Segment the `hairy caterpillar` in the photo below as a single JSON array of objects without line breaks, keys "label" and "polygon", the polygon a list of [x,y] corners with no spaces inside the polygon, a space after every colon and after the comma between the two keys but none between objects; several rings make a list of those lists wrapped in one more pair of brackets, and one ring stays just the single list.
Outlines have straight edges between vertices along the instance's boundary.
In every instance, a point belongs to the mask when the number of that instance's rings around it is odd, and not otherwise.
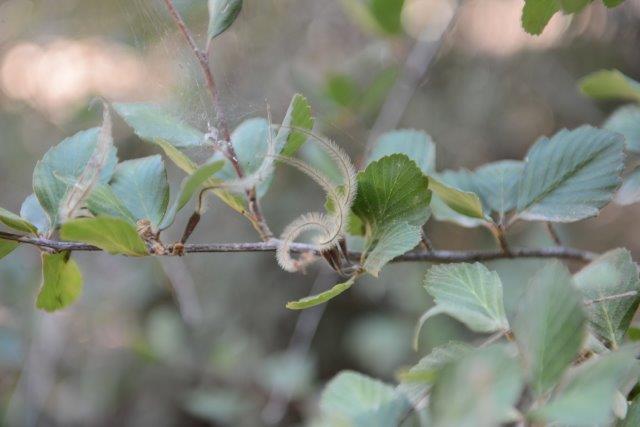
[{"label": "hairy caterpillar", "polygon": [[308,176],[324,189],[333,204],[332,212],[321,213],[317,212],[306,213],[297,218],[284,229],[277,251],[277,259],[280,266],[286,271],[295,272],[301,268],[301,262],[291,257],[290,250],[291,245],[302,233],[316,229],[319,233],[316,239],[320,251],[326,251],[338,246],[346,232],[347,218],[356,195],[357,188],[355,168],[346,153],[332,141],[320,137],[306,130],[295,128],[295,131],[303,133],[317,143],[334,161],[340,171],[343,182],[338,186],[316,169],[299,159],[278,155],[276,156],[279,161],[294,167]]}]

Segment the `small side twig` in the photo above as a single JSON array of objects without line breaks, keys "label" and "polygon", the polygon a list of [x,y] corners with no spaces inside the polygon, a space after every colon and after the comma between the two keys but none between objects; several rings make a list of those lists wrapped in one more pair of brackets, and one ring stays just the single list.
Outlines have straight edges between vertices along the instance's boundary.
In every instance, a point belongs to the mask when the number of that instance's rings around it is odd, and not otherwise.
[{"label": "small side twig", "polygon": [[551,223],[550,222],[546,222],[546,227],[549,234],[555,244],[559,246],[562,246],[562,242],[555,226]]}]

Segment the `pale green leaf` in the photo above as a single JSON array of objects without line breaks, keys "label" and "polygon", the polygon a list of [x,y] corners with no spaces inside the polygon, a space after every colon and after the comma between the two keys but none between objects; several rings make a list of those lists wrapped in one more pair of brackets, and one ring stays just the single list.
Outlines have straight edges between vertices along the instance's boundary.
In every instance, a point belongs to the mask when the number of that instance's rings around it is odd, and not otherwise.
[{"label": "pale green leaf", "polygon": [[[254,118],[243,121],[232,133],[231,140],[240,165],[246,175],[250,175],[260,167],[268,151],[268,147],[270,127],[268,121],[262,118]],[[229,162],[226,162],[223,169],[218,175],[221,179],[228,180],[237,178],[235,170]],[[271,183],[273,175],[257,186],[258,197],[262,197],[267,191]],[[219,158],[214,155],[214,159]]]},{"label": "pale green leaf", "polygon": [[17,248],[19,244],[17,242],[6,240],[0,238],[0,260],[7,256]]},{"label": "pale green leaf", "polygon": [[86,218],[76,219],[68,222],[63,225],[60,232],[61,236],[64,240],[81,242],[93,245],[103,250],[112,254],[119,254],[131,256],[145,256],[148,254],[145,242],[141,239],[133,225],[119,218],[101,217],[96,218]]},{"label": "pale green leaf", "polygon": [[603,128],[615,132],[622,134],[624,136],[627,149],[634,152],[640,152],[640,107],[636,105],[627,105],[617,109],[606,121],[603,125]]},{"label": "pale green leaf", "polygon": [[559,3],[555,0],[525,0],[525,4],[522,11],[521,22],[523,27],[526,32],[533,35],[540,35],[554,14],[560,10]]},{"label": "pale green leaf", "polygon": [[175,218],[175,216],[189,201],[197,190],[203,187],[204,183],[211,178],[212,175],[221,170],[224,165],[224,161],[213,161],[202,166],[195,171],[183,180],[178,198],[174,202],[171,207],[167,212],[159,228],[163,230],[171,226]]},{"label": "pale green leaf", "polygon": [[541,137],[528,152],[525,168],[520,182],[517,208],[521,219],[560,222],[571,222],[597,215],[600,209],[610,201],[621,182],[620,175],[624,166],[623,139],[620,135],[588,126],[583,126],[573,130],[561,130],[550,139]]},{"label": "pale green leaf", "polygon": [[355,280],[355,275],[345,282],[337,284],[330,289],[319,294],[306,297],[296,301],[287,302],[286,307],[293,310],[300,310],[310,308],[326,302],[342,293],[351,287]]},{"label": "pale green leaf", "polygon": [[418,405],[427,395],[431,387],[435,381],[441,369],[448,363],[463,357],[467,355],[473,348],[463,342],[449,342],[449,343],[435,348],[415,365],[407,371],[400,374],[400,379],[401,383],[399,388],[407,397],[413,405]]},{"label": "pale green leaf", "polygon": [[640,168],[637,168],[625,177],[622,185],[616,194],[614,200],[617,204],[625,206],[626,205],[630,205],[640,201]]},{"label": "pale green leaf", "polygon": [[37,299],[36,304],[38,308],[50,312],[55,311],[67,307],[79,297],[82,290],[83,282],[82,275],[75,261],[69,258],[71,253],[65,252],[54,254],[42,253],[42,260],[43,281]]},{"label": "pale green leaf", "polygon": [[616,349],[620,346],[633,317],[640,302],[640,295],[631,296],[620,298],[606,299],[613,296],[635,291],[640,293],[640,280],[637,267],[633,261],[630,253],[625,249],[615,249],[604,254],[574,275],[575,282],[586,300],[595,301],[587,306],[587,311],[593,332],[605,343]]},{"label": "pale green leaf", "polygon": [[117,103],[112,105],[116,111],[134,131],[139,138],[150,142],[157,143],[160,141],[164,141],[176,148],[187,148],[202,145],[205,140],[204,134],[196,129],[186,124],[160,107],[152,104],[144,103]]},{"label": "pale green leaf", "polygon": [[627,349],[606,354],[594,360],[581,365],[572,372],[569,380],[549,403],[531,412],[528,416],[537,421],[555,422],[562,425],[581,426],[585,427],[603,425],[609,425],[613,420],[613,405],[615,396],[620,383],[631,373],[638,370],[638,364],[631,349]]},{"label": "pale green leaf", "polygon": [[506,316],[503,301],[503,293],[501,280],[496,272],[489,271],[486,267],[479,263],[471,264],[461,263],[457,264],[435,266],[429,269],[425,277],[425,289],[434,299],[435,304],[433,313],[446,313],[463,323],[473,331],[487,333],[509,329],[509,323]]},{"label": "pale green leaf", "polygon": [[626,76],[618,70],[601,70],[590,74],[581,79],[579,83],[580,88],[583,93],[596,99],[615,99],[636,101],[640,101],[640,83]]},{"label": "pale green leaf", "polygon": [[452,210],[461,215],[475,219],[484,219],[482,204],[478,195],[473,192],[460,190],[444,183],[430,176],[429,187],[438,198]]},{"label": "pale green leaf", "polygon": [[507,346],[493,346],[469,351],[465,356],[456,358],[441,369],[431,390],[429,406],[433,427],[492,427],[500,425],[508,419],[519,398],[523,385],[523,377],[518,359],[511,356]]},{"label": "pale green leaf", "polygon": [[113,190],[109,185],[104,185],[100,184],[95,187],[92,192],[87,201],[87,207],[95,216],[109,216],[123,219],[133,224],[136,224],[137,218],[127,208],[123,203],[116,195]]},{"label": "pale green leaf", "polygon": [[332,425],[346,425],[354,427],[385,427],[398,425],[403,415],[409,408],[409,402],[396,390],[391,386],[379,381],[352,371],[343,371],[328,383],[321,396],[320,405],[323,414],[332,421]]},{"label": "pale green leaf", "polygon": [[553,261],[537,272],[529,284],[513,325],[513,331],[529,375],[530,384],[534,392],[539,395],[549,390],[558,380],[577,354],[585,338],[586,319],[581,295],[575,287],[569,271],[559,262]]},{"label": "pale green leaf", "polygon": [[418,165],[424,174],[431,174],[435,172],[436,152],[435,145],[430,136],[421,131],[409,129],[388,132],[382,135],[373,143],[368,159],[368,163],[389,155],[396,153],[405,154]]},{"label": "pale green leaf", "polygon": [[603,0],[603,4],[608,8],[612,8],[617,6],[623,3],[626,0]]},{"label": "pale green leaf", "polygon": [[49,218],[34,194],[30,194],[23,202],[21,206],[20,213],[21,217],[35,226],[40,234],[46,234],[50,229],[50,223]]},{"label": "pale green leaf", "polygon": [[[40,204],[50,218],[52,229],[59,224],[59,211],[60,205],[67,193],[73,186],[75,181],[84,170],[96,147],[100,130],[99,128],[93,128],[76,134],[66,139],[48,151],[43,158],[36,165],[33,176],[34,191]],[[115,148],[111,147],[106,164],[102,168],[98,182],[105,185],[112,177],[117,161]]]},{"label": "pale green leaf", "polygon": [[236,19],[242,8],[243,0],[208,0],[209,16],[208,37],[210,41],[228,29]]},{"label": "pale green leaf", "polygon": [[524,168],[524,163],[519,161],[509,160],[504,160],[487,164],[480,167],[474,171],[473,176],[478,193],[486,210],[495,212],[501,217],[516,207],[520,177]]},{"label": "pale green leaf", "polygon": [[32,224],[28,221],[13,213],[3,208],[0,208],[0,222],[13,229],[19,231],[33,234],[37,234],[37,230],[36,226]]},{"label": "pale green leaf", "polygon": [[376,240],[372,242],[371,249],[367,247],[366,252],[366,256],[363,267],[367,272],[376,277],[378,276],[380,271],[385,265],[396,257],[403,254],[417,246],[421,240],[421,226],[410,225],[406,222],[396,222],[380,229],[376,236]]},{"label": "pale green leaf", "polygon": [[311,114],[311,108],[306,98],[300,94],[295,94],[292,99],[284,119],[276,137],[277,145],[277,151],[285,156],[291,156],[295,154],[308,138],[306,134],[296,129],[301,129],[311,131],[314,124],[314,119]]},{"label": "pale green leaf", "polygon": [[112,179],[111,186],[114,194],[133,215],[137,221],[142,220],[149,220],[156,231],[167,209],[169,198],[169,187],[164,163],[160,154],[149,157],[126,161],[119,164]]}]

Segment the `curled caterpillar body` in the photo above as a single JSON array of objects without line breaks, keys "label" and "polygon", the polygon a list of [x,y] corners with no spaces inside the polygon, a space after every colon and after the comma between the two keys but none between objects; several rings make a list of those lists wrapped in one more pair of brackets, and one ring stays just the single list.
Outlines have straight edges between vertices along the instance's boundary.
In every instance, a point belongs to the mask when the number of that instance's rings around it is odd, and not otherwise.
[{"label": "curled caterpillar body", "polygon": [[280,244],[277,250],[277,261],[284,270],[292,272],[298,271],[304,266],[300,261],[293,258],[290,253],[290,246],[299,236],[308,231],[314,231],[318,233],[315,240],[320,251],[326,251],[338,246],[346,233],[347,218],[356,195],[357,186],[355,169],[346,153],[332,141],[317,136],[307,131],[302,132],[311,137],[333,159],[341,173],[343,182],[338,186],[319,171],[301,160],[282,156],[276,156],[279,161],[294,167],[307,175],[325,190],[329,199],[333,202],[332,212],[324,213],[310,213],[302,215],[295,220],[283,231]]}]

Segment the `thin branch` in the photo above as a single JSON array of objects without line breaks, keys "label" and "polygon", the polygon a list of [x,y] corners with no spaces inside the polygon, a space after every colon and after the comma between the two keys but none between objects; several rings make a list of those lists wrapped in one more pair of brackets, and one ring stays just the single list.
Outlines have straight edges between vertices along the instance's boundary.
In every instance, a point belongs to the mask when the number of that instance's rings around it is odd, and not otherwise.
[{"label": "thin branch", "polygon": [[546,222],[546,227],[549,234],[555,244],[559,246],[562,246],[562,242],[555,226],[550,222]]},{"label": "thin branch", "polygon": [[[225,144],[225,155],[232,165],[238,177],[242,178],[245,176],[232,143],[228,122],[221,102],[220,101],[219,94],[209,62],[209,44],[207,44],[207,49],[203,51],[199,49],[191,33],[180,14],[173,4],[173,0],[164,0],[170,14],[184,37],[197,60],[203,73],[208,91],[209,91],[216,118],[216,125],[220,131]],[[251,222],[260,235],[263,240],[269,240],[273,235],[264,219],[258,199],[255,187],[245,191],[250,213],[253,217]]]},{"label": "thin branch", "polygon": [[[546,247],[544,248],[511,248],[508,254],[500,250],[462,250],[458,251],[448,250],[441,250],[409,252],[394,259],[393,262],[416,262],[421,261],[447,263],[488,261],[509,258],[551,258],[573,260],[586,263],[594,260],[599,255],[592,252],[569,247]],[[276,239],[263,242],[191,244],[185,244],[183,253],[228,253],[251,252],[275,252],[281,242]],[[57,241],[37,237],[18,235],[0,231],[0,238],[56,251],[101,251],[97,247],[82,243]],[[309,252],[320,256],[317,246],[303,243],[293,243],[291,247],[292,252],[299,253]],[[350,260],[358,261],[363,254],[350,251],[347,255]],[[171,255],[170,250],[161,255]]]}]

